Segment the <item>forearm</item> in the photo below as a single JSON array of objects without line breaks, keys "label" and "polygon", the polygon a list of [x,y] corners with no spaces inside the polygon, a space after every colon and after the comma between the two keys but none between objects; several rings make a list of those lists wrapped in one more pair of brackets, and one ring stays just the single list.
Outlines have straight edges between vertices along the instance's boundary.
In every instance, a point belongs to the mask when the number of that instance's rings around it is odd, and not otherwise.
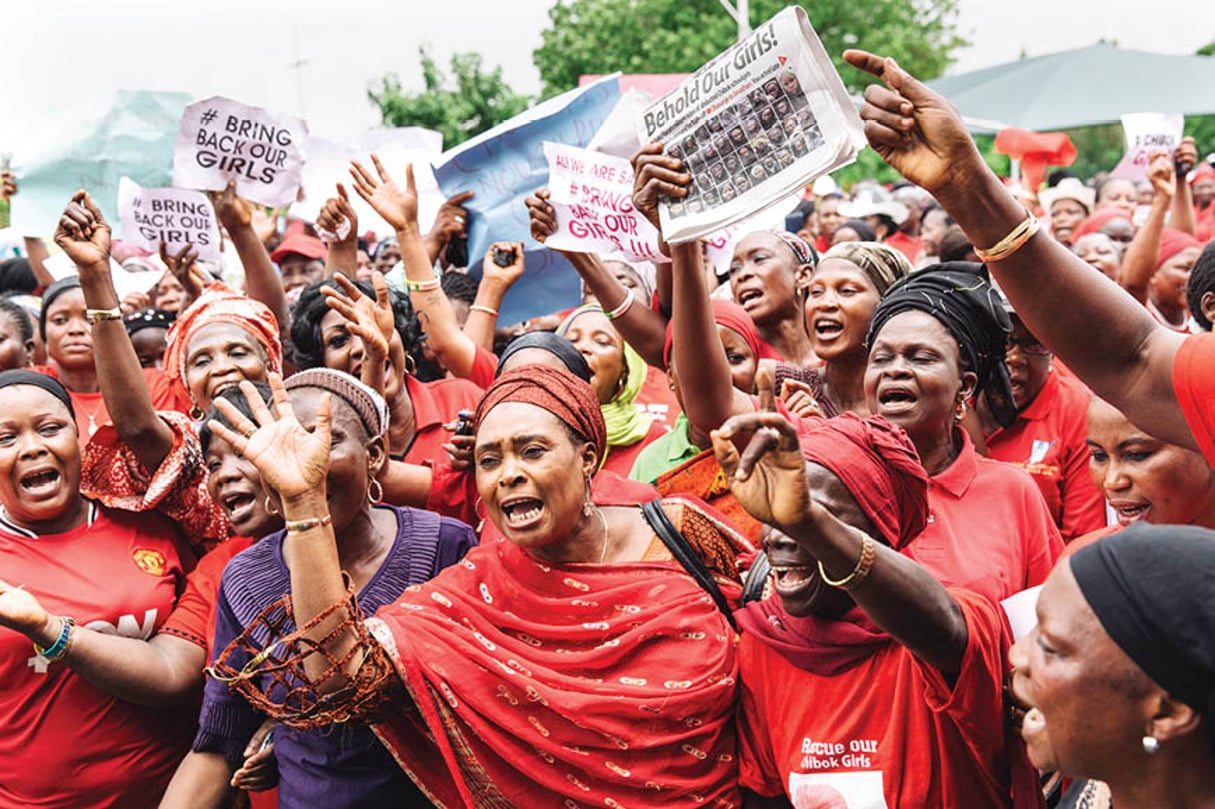
[{"label": "forearm", "polygon": [[[348,600],[332,525],[316,525],[305,530],[288,531],[282,552],[290,574],[293,613],[296,626],[302,627],[336,604],[343,604]],[[288,522],[321,519],[330,513],[324,490],[283,499],[283,519]],[[329,666],[324,656],[319,654],[308,654],[304,659],[305,672],[322,694],[338,690],[347,684],[344,678],[334,677],[321,681]],[[308,639],[319,642],[350,618],[348,607],[340,606],[305,635]],[[342,658],[357,641],[353,629],[349,629],[325,644],[326,651],[334,658]],[[363,658],[357,654],[346,670],[348,674],[356,671]]]},{"label": "forearm", "polygon": [[1196,235],[1196,227],[1191,189],[1184,175],[1176,178],[1176,189],[1173,197],[1169,215],[1169,226],[1174,229],[1182,231],[1192,235]]},{"label": "forearm", "polygon": [[507,288],[495,281],[483,278],[478,287],[477,295],[462,331],[474,344],[492,352],[494,345],[494,334],[497,326],[498,316],[486,310],[500,311]]},{"label": "forearm", "polygon": [[[664,367],[663,350],[665,340],[666,322],[663,316],[653,311],[650,306],[650,301],[636,297],[629,309],[614,320],[613,324],[622,337],[653,367]],[[563,255],[569,260],[605,311],[612,311],[624,302],[629,290],[615,278],[595,255],[562,251]]]},{"label": "forearm", "polygon": [[672,327],[674,336],[672,356],[678,378],[684,412],[691,424],[706,434],[720,427],[734,412],[735,393],[728,363],[720,346],[701,263],[702,252],[698,241],[672,246],[673,287]]},{"label": "forearm", "polygon": [[357,240],[347,240],[329,243],[326,259],[326,276],[331,277],[340,273],[352,279],[356,278],[358,245]]},{"label": "forearm", "polygon": [[433,478],[431,467],[390,460],[384,466],[379,478],[383,491],[383,498],[385,502],[395,505],[425,509],[428,502]]},{"label": "forearm", "polygon": [[153,707],[167,706],[189,698],[200,691],[203,681],[202,673],[206,662],[204,649],[182,638],[161,634],[145,641],[76,628],[70,652],[65,660],[72,670],[101,690],[132,703]]},{"label": "forearm", "polygon": [[[172,431],[156,413],[141,366],[122,319],[101,321],[92,327],[93,348],[98,380],[107,410],[118,434],[134,452],[145,469],[156,470],[172,448],[174,437]],[[120,306],[107,265],[81,273],[80,278],[87,308],[110,309]]]},{"label": "forearm", "polygon": [[428,285],[426,289],[410,289],[409,294],[411,303],[427,336],[431,348],[443,364],[456,376],[465,377],[469,374],[475,353],[474,343],[460,329],[451,303],[439,285],[421,237],[415,225],[398,229],[397,235],[407,278],[411,283]]},{"label": "forearm", "polygon": [[54,279],[46,268],[44,262],[49,255],[46,245],[42,239],[30,237],[25,237],[24,242],[31,269],[39,287],[45,288],[54,282]]},{"label": "forearm", "polygon": [[1157,195],[1154,199],[1147,219],[1128,247],[1118,274],[1118,284],[1141,304],[1147,304],[1149,284],[1156,267],[1156,258],[1159,252],[1165,217],[1168,211],[1168,201]]},{"label": "forearm", "polygon": [[246,289],[248,296],[265,304],[274,314],[281,329],[285,329],[288,322],[286,301],[281,278],[274,267],[266,250],[252,226],[236,227],[229,231],[230,238],[244,269]]},{"label": "forearm", "polygon": [[223,756],[217,753],[205,753],[191,752],[186,755],[173,777],[159,805],[160,809],[222,809],[231,790],[230,783],[235,767],[227,762]]},{"label": "forearm", "polygon": [[[947,674],[959,672],[965,652],[968,636],[965,620],[960,608],[938,580],[920,565],[875,539],[871,539],[876,554],[867,577],[850,593],[857,603],[878,626],[925,663]],[[811,513],[802,524],[793,528],[790,535],[819,561],[829,577],[837,581],[847,578],[861,560],[865,534],[843,523],[821,506],[812,506]]]}]

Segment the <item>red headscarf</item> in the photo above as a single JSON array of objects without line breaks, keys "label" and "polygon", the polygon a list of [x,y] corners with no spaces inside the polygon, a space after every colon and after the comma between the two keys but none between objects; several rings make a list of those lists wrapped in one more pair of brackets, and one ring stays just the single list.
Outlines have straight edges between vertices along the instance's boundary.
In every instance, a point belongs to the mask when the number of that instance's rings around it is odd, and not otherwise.
[{"label": "red headscarf", "polygon": [[1203,244],[1193,236],[1180,230],[1166,228],[1161,232],[1160,245],[1156,266],[1157,270],[1167,261],[1179,253],[1190,248],[1202,248]]},{"label": "red headscarf", "polygon": [[1215,169],[1210,164],[1202,163],[1194,170],[1189,178],[1188,182],[1192,185],[1203,179],[1215,179]]},{"label": "red headscarf", "polygon": [[[924,530],[928,514],[928,477],[906,432],[879,417],[861,418],[849,412],[821,422],[800,436],[805,459],[824,466],[838,476],[892,548],[901,549]],[[856,606],[837,620],[811,615],[800,619],[789,614],[775,593],[760,603],[752,603],[735,614],[741,630],[752,634],[801,669],[823,676],[832,676],[850,668],[890,642],[890,637],[871,621],[865,612]]]},{"label": "red headscarf", "polygon": [[1071,238],[1074,245],[1082,236],[1092,233],[1097,233],[1107,224],[1112,221],[1123,220],[1132,223],[1132,217],[1125,209],[1117,207],[1100,209],[1089,216],[1074,230]]},{"label": "red headscarf", "polygon": [[234,292],[220,282],[210,287],[184,311],[180,313],[168,334],[165,358],[165,373],[186,391],[186,362],[189,343],[200,330],[216,322],[233,323],[246,331],[266,350],[270,371],[281,374],[283,353],[279,337],[279,324],[270,309],[260,302]]},{"label": "red headscarf", "polygon": [[[742,306],[731,300],[712,297],[711,303],[715,325],[730,329],[740,335],[746,342],[757,360],[762,357],[761,339],[753,321]],[[663,351],[664,364],[669,367],[673,346],[674,335],[672,321],[668,321]]]},{"label": "red headscarf", "polygon": [[506,402],[519,402],[534,405],[548,411],[593,444],[601,456],[606,451],[607,441],[606,426],[598,399],[590,385],[567,371],[543,365],[526,365],[504,374],[495,381],[480,401],[475,416],[475,423],[477,430],[486,415],[497,405]]}]

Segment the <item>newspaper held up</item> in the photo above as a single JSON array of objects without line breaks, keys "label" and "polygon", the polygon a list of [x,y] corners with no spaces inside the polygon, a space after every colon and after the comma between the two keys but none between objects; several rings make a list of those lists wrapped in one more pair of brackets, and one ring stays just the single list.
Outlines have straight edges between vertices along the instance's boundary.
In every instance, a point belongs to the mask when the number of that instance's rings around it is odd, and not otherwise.
[{"label": "newspaper held up", "polygon": [[637,125],[643,143],[664,142],[668,154],[682,159],[693,180],[687,198],[665,200],[659,207],[662,232],[669,243],[677,244],[705,236],[742,219],[801,189],[814,179],[852,162],[865,143],[861,122],[843,84],[802,8],[789,6],[754,31],[747,39],[728,49],[646,109]]}]

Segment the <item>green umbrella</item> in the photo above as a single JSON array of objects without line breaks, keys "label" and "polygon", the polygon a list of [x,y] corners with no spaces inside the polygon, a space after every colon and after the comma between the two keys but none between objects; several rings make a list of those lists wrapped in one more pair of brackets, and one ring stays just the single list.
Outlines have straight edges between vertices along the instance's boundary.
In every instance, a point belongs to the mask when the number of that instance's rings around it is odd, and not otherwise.
[{"label": "green umbrella", "polygon": [[1040,131],[1065,129],[1118,122],[1122,114],[1134,112],[1159,112],[1195,115],[1215,113],[1215,57],[1160,54],[1122,49],[1102,42],[1089,47],[1030,58],[929,82],[930,87],[947,97],[968,120],[996,129],[1011,126]]}]

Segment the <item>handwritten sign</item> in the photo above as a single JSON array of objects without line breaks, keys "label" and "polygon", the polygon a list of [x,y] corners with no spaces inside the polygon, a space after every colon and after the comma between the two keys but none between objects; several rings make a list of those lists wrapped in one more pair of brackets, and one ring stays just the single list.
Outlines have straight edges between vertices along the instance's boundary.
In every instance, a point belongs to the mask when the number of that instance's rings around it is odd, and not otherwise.
[{"label": "handwritten sign", "polygon": [[235,180],[238,195],[261,204],[277,207],[285,206],[295,201],[305,160],[302,144],[307,134],[307,126],[301,119],[276,114],[220,97],[211,97],[189,105],[182,116],[174,156],[173,186],[206,190],[223,190],[230,180]]},{"label": "handwritten sign", "polygon": [[622,253],[631,260],[665,260],[658,248],[659,235],[655,227],[633,208],[632,195],[634,174],[628,160],[575,147],[550,142],[543,145],[550,169],[549,181],[550,201],[556,213],[557,230],[545,243],[551,248],[593,253]]},{"label": "handwritten sign", "polygon": [[187,243],[192,243],[198,251],[200,259],[219,262],[221,258],[219,229],[212,206],[205,194],[197,191],[173,188],[145,189],[124,176],[119,183],[118,203],[122,221],[124,241],[135,244],[154,253],[158,252],[161,242],[165,243],[169,252],[175,254]]},{"label": "handwritten sign", "polygon": [[1132,113],[1121,116],[1126,146],[1126,152],[1116,168],[1111,172],[1111,176],[1125,178],[1137,181],[1145,179],[1152,154],[1163,151],[1171,154],[1180,144],[1184,126],[1184,116],[1180,114],[1148,113]]},{"label": "handwritten sign", "polygon": [[528,216],[522,199],[548,182],[548,163],[541,144],[548,141],[583,147],[588,144],[620,99],[617,74],[555,97],[444,154],[440,163],[435,166],[435,176],[445,197],[470,189],[476,194],[465,206],[469,210],[468,241],[471,274],[479,277],[481,260],[494,240],[524,241],[526,265],[524,276],[512,288],[502,303],[500,323],[509,323],[576,305],[580,297],[580,280],[571,266],[561,256],[546,250],[529,236]]}]

